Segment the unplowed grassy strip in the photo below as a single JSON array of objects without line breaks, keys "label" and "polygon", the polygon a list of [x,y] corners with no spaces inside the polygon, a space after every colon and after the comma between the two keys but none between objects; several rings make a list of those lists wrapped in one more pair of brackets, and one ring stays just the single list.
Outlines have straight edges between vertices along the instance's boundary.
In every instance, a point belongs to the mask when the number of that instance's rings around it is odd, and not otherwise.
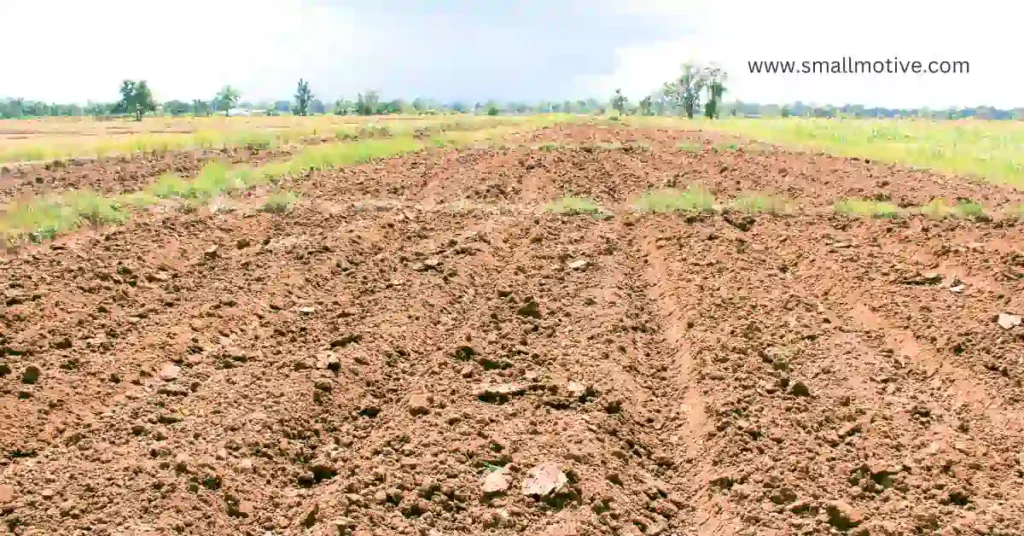
[{"label": "unplowed grassy strip", "polygon": [[231,168],[219,163],[207,164],[195,178],[188,179],[172,175],[165,175],[141,192],[112,197],[107,197],[91,192],[70,192],[54,198],[35,199],[6,205],[0,219],[0,233],[10,242],[25,238],[36,242],[72,231],[85,224],[98,225],[121,223],[126,220],[132,207],[141,208],[155,204],[161,199],[182,199],[204,201],[219,195],[276,181],[288,175],[364,162],[376,158],[389,157],[421,149],[424,145],[410,138],[396,138],[387,140],[373,140],[311,147],[299,153],[289,162],[273,162],[254,168],[239,166]]}]

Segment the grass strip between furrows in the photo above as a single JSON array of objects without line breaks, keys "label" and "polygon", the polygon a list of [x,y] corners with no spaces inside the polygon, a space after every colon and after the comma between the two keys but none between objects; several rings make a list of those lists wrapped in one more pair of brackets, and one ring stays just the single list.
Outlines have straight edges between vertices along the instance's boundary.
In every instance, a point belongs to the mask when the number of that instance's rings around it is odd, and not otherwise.
[{"label": "grass strip between furrows", "polygon": [[[242,118],[233,118],[213,124],[205,118],[194,118],[181,124],[181,128],[200,128],[193,132],[142,132],[129,134],[90,136],[65,136],[46,142],[23,143],[0,149],[0,163],[44,162],[79,157],[100,157],[123,154],[198,149],[214,149],[234,147],[245,147],[265,149],[312,139],[347,141],[354,139],[424,136],[431,135],[442,140],[451,139],[454,146],[463,137],[474,141],[480,138],[488,138],[489,134],[478,132],[496,129],[507,131],[539,128],[557,123],[578,122],[586,119],[568,114],[542,114],[544,115],[495,117],[485,116],[465,116],[367,117],[358,122],[342,124],[322,116],[298,121],[282,128],[262,129],[250,123],[248,129],[239,129],[231,122]],[[212,125],[219,125],[219,129],[208,128]],[[121,127],[116,124],[109,132]]]},{"label": "grass strip between furrows", "polygon": [[917,212],[929,218],[934,219],[959,218],[960,219],[986,219],[987,215],[984,208],[981,204],[971,201],[962,199],[951,205],[942,199],[935,199],[928,203],[918,208]]},{"label": "grass strip between furrows", "polygon": [[900,216],[904,213],[898,206],[890,202],[864,199],[844,199],[837,202],[834,207],[836,213],[853,217],[868,218],[895,218]]},{"label": "grass strip between furrows", "polygon": [[627,118],[629,124],[639,126],[720,132],[801,150],[822,151],[835,156],[866,158],[960,175],[976,177],[988,182],[1024,189],[1024,127],[1019,121],[924,121],[917,119],[871,119],[865,118],[837,119],[792,117],[730,118],[715,120],[636,116]]},{"label": "grass strip between furrows", "polygon": [[714,195],[705,187],[701,185],[691,185],[685,191],[672,188],[648,192],[644,193],[634,204],[635,208],[642,212],[664,213],[679,212],[715,212],[716,202]]},{"label": "grass strip between furrows", "polygon": [[[74,191],[55,196],[16,201],[0,209],[0,236],[8,242],[27,240],[37,242],[74,230],[85,225],[120,224],[129,218],[131,208],[142,208],[155,204],[162,199],[209,200],[219,195],[278,181],[286,176],[347,165],[363,163],[378,158],[392,157],[424,149],[423,143],[412,138],[401,137],[312,146],[302,150],[289,161],[274,161],[258,167],[242,166],[230,167],[218,162],[207,164],[196,177],[188,179],[172,174],[166,174],[141,192],[106,197],[92,191]],[[287,205],[295,204],[293,198]]]},{"label": "grass strip between furrows", "polygon": [[596,217],[606,217],[611,216],[603,208],[596,204],[592,199],[572,196],[566,196],[546,205],[543,211],[557,214],[576,215],[590,215]]},{"label": "grass strip between furrows", "polygon": [[793,203],[788,199],[775,195],[756,193],[748,193],[740,196],[735,199],[732,204],[736,209],[749,214],[764,214],[779,215],[790,214],[793,210]]}]

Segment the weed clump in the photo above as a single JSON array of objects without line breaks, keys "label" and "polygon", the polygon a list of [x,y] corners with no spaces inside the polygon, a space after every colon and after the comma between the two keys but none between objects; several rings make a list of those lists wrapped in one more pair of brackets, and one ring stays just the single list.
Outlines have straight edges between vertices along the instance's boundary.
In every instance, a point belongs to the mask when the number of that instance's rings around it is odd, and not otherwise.
[{"label": "weed clump", "polygon": [[288,191],[277,192],[270,196],[262,206],[260,210],[264,212],[275,214],[281,214],[289,212],[297,202],[299,198],[298,194]]},{"label": "weed clump", "polygon": [[679,212],[715,212],[716,201],[714,196],[706,187],[699,185],[693,185],[684,190],[680,190],[673,188],[644,193],[635,203],[635,208],[642,212],[664,213]]},{"label": "weed clump", "polygon": [[754,193],[742,195],[735,200],[733,204],[735,208],[748,214],[763,214],[780,215],[792,212],[792,204],[788,199],[778,196]]},{"label": "weed clump", "polygon": [[949,218],[956,218],[978,220],[982,220],[987,218],[984,208],[981,204],[965,199],[958,200],[954,205],[949,205],[944,199],[935,199],[928,203],[918,208],[918,212],[931,219],[939,220]]},{"label": "weed clump", "polygon": [[560,214],[575,215],[582,215],[603,216],[607,215],[601,207],[596,204],[593,200],[587,198],[568,196],[548,204],[544,208],[545,212]]},{"label": "weed clump", "polygon": [[846,199],[838,201],[834,208],[836,213],[849,216],[856,217],[887,218],[896,218],[903,214],[901,210],[897,205],[890,202],[861,199]]}]

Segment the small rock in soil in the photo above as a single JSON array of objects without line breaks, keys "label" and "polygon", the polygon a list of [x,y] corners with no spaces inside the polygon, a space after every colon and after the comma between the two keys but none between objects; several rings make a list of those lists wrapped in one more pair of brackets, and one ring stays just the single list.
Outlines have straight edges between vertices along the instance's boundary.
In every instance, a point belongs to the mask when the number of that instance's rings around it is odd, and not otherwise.
[{"label": "small rock in soil", "polygon": [[0,362],[0,378],[1,378],[8,375],[13,371],[7,363]]},{"label": "small rock in soil", "polygon": [[314,503],[314,504],[307,508],[303,515],[301,520],[301,524],[303,527],[310,528],[316,524],[317,518],[320,508],[318,503]]},{"label": "small rock in soil", "polygon": [[214,259],[218,257],[218,246],[212,246],[204,250],[204,257],[208,259]]},{"label": "small rock in soil", "polygon": [[794,396],[798,396],[803,397],[810,396],[810,389],[803,381],[798,381],[793,384],[791,388],[791,392]]},{"label": "small rock in soil", "polygon": [[496,403],[505,403],[513,396],[519,396],[524,394],[526,389],[522,385],[511,383],[480,387],[476,396],[482,401]]},{"label": "small rock in soil", "polygon": [[557,463],[553,462],[546,462],[532,468],[528,473],[522,485],[522,494],[529,496],[544,497],[558,494],[565,491],[568,482],[568,478]]},{"label": "small rock in soil", "polygon": [[441,265],[440,259],[434,258],[430,258],[416,266],[416,271],[425,271],[438,270]]},{"label": "small rock in soil", "polygon": [[338,357],[332,352],[324,352],[319,354],[317,360],[317,368],[329,370],[335,372],[339,371],[341,363]]},{"label": "small rock in soil", "polygon": [[414,416],[420,416],[429,414],[432,400],[432,396],[425,394],[415,394],[410,397],[408,407],[409,412]]},{"label": "small rock in soil", "polygon": [[1008,330],[1020,325],[1022,322],[1022,316],[1006,313],[1000,313],[997,320],[999,326],[1003,328]]},{"label": "small rock in soil", "polygon": [[4,484],[0,486],[0,504],[3,504],[11,502],[14,500],[14,491],[13,487],[9,485]]},{"label": "small rock in soil", "polygon": [[489,473],[484,479],[482,485],[483,494],[488,497],[505,493],[511,485],[511,476],[507,467],[503,467],[495,471]]},{"label": "small rock in soil", "polygon": [[539,303],[529,297],[526,302],[516,311],[518,315],[528,317],[541,319],[541,315],[539,307]]},{"label": "small rock in soil", "polygon": [[337,469],[331,461],[322,457],[318,457],[311,462],[310,467],[315,481],[319,482],[323,480],[327,480],[333,478],[337,475]]},{"label": "small rock in soil", "polygon": [[589,261],[581,259],[568,263],[568,268],[578,271],[584,270],[589,267]]},{"label": "small rock in soil", "polygon": [[236,248],[239,249],[244,249],[250,246],[251,244],[250,240],[247,238],[242,237],[244,238],[239,238],[236,243]]},{"label": "small rock in soil", "polygon": [[167,362],[163,364],[158,374],[160,378],[166,381],[172,381],[178,378],[180,374],[180,367],[172,363]]},{"label": "small rock in soil", "polygon": [[912,285],[935,285],[941,283],[943,278],[942,274],[935,272],[920,273],[920,272],[912,275],[906,278],[902,281],[903,284]]},{"label": "small rock in soil", "polygon": [[34,365],[28,365],[24,370],[21,379],[22,383],[27,384],[36,384],[41,374],[40,368]]},{"label": "small rock in soil", "polygon": [[847,530],[855,527],[859,525],[863,522],[863,515],[860,511],[843,501],[833,501],[826,506],[826,510],[830,524],[840,530]]},{"label": "small rock in soil", "polygon": [[236,516],[246,518],[252,516],[255,512],[255,504],[249,501],[241,501],[238,505],[234,511]]}]

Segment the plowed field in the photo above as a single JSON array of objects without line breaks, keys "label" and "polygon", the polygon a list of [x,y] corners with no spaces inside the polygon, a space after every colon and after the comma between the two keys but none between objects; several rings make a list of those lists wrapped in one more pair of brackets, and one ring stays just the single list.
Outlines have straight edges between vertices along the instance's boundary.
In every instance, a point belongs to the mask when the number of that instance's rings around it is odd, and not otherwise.
[{"label": "plowed field", "polygon": [[[116,228],[89,230],[10,253],[0,261],[0,533],[120,535],[661,534],[1024,534],[1024,324],[1024,247],[1022,226],[999,221],[845,218],[832,213],[840,198],[883,196],[904,205],[964,197],[996,208],[1023,200],[1015,191],[895,166],[773,149],[715,150],[707,134],[564,125],[529,133],[509,148],[437,150],[309,175],[290,184],[302,201],[288,214],[267,214],[245,206],[229,213],[151,213]],[[722,202],[749,190],[784,194],[799,207],[797,215],[636,214],[628,203],[646,190],[703,182]],[[608,218],[545,213],[542,206],[565,195],[588,196],[614,214]],[[106,189],[115,172],[92,171]],[[79,184],[61,169],[61,184]],[[22,180],[19,196],[35,187]]]}]

